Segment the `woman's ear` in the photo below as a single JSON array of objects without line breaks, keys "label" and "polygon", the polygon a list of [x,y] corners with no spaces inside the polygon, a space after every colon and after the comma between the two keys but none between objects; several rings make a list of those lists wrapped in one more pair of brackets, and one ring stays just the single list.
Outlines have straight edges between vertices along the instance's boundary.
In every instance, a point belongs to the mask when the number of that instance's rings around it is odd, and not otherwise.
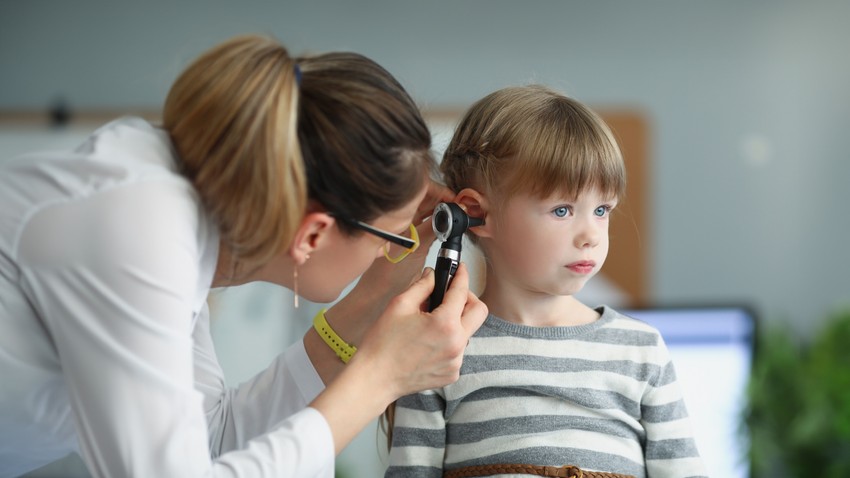
[{"label": "woman's ear", "polygon": [[485,195],[474,189],[470,188],[463,188],[455,197],[454,202],[460,205],[470,217],[481,218],[485,221],[484,225],[470,228],[469,231],[479,237],[491,237],[491,228],[488,224],[489,207],[489,202]]},{"label": "woman's ear", "polygon": [[295,264],[300,265],[304,264],[309,257],[311,253],[320,249],[328,243],[329,235],[335,222],[335,218],[324,212],[313,212],[305,215],[293,239],[290,249],[290,254]]}]

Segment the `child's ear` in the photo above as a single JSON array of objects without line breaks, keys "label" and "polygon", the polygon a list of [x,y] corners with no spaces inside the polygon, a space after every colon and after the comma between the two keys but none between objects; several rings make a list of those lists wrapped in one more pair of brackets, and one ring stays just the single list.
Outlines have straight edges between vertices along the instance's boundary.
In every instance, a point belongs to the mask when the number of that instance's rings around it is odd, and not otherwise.
[{"label": "child's ear", "polygon": [[479,237],[491,237],[491,228],[488,224],[489,207],[489,202],[486,196],[474,189],[470,188],[464,188],[456,195],[454,202],[460,205],[470,217],[483,218],[485,222],[484,225],[470,228],[469,231]]}]

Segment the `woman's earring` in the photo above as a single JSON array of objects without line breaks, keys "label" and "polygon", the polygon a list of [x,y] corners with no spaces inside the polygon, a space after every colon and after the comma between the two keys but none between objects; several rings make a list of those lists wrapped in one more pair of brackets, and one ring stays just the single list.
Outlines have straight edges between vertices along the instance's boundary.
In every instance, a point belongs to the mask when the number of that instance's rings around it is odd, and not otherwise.
[{"label": "woman's earring", "polygon": [[294,308],[298,310],[299,304],[298,281],[298,268],[297,263],[294,268],[293,276],[294,282]]},{"label": "woman's earring", "polygon": [[[293,274],[294,290],[294,308],[298,310],[299,304],[298,279],[298,265],[296,264],[294,268]],[[305,257],[305,263],[310,257],[308,253]]]}]

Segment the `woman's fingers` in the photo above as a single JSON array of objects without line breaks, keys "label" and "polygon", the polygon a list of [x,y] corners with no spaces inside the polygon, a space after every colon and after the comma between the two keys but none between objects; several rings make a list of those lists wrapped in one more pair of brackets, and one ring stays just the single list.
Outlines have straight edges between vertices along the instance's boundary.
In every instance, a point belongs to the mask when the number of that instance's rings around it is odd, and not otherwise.
[{"label": "woman's fingers", "polygon": [[486,318],[488,310],[485,304],[479,300],[477,296],[470,291],[468,285],[469,276],[467,267],[465,263],[460,263],[453,280],[445,294],[443,303],[433,312],[442,311],[449,317],[459,317],[465,333],[464,341],[468,339],[478,329]]},{"label": "woman's fingers", "polygon": [[425,268],[422,273],[419,279],[414,282],[407,290],[397,297],[397,299],[402,299],[413,307],[414,307],[418,310],[420,304],[427,300],[434,288],[434,276],[433,269],[429,268]]},{"label": "woman's fingers", "polygon": [[429,267],[403,292],[391,300],[382,316],[371,329],[358,353],[363,352],[376,359],[393,389],[403,394],[444,386],[456,380],[459,375],[464,350],[469,338],[486,318],[487,310],[477,297],[468,290],[468,272],[465,265],[461,265],[446,295],[444,303],[432,312],[425,312],[423,308],[435,286],[435,274]]},{"label": "woman's fingers", "polygon": [[487,317],[489,312],[487,306],[475,294],[470,291],[467,295],[467,300],[461,318],[462,324],[467,334],[467,340],[480,328]]},{"label": "woman's fingers", "polygon": [[469,290],[468,283],[469,276],[465,263],[460,263],[457,269],[453,279],[446,292],[442,303],[433,312],[449,317],[460,317],[466,304]]}]

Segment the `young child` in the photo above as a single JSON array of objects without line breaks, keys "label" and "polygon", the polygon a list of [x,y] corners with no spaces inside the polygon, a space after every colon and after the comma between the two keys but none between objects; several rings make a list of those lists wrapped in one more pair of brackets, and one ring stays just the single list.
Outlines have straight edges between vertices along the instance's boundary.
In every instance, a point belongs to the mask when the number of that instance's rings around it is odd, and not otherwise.
[{"label": "young child", "polygon": [[705,476],[672,364],[662,338],[653,327],[603,306],[590,308],[573,297],[602,266],[609,250],[608,226],[611,212],[625,193],[625,172],[621,154],[611,131],[595,113],[578,102],[540,85],[500,89],[474,104],[459,125],[440,165],[448,186],[458,193],[456,200],[470,216],[486,218],[485,225],[470,229],[469,239],[480,248],[486,263],[486,285],[481,297],[489,308],[490,316],[468,344],[459,381],[444,388],[404,397],[396,403],[388,477],[450,477],[536,474],[546,476],[583,476],[686,477]]}]

